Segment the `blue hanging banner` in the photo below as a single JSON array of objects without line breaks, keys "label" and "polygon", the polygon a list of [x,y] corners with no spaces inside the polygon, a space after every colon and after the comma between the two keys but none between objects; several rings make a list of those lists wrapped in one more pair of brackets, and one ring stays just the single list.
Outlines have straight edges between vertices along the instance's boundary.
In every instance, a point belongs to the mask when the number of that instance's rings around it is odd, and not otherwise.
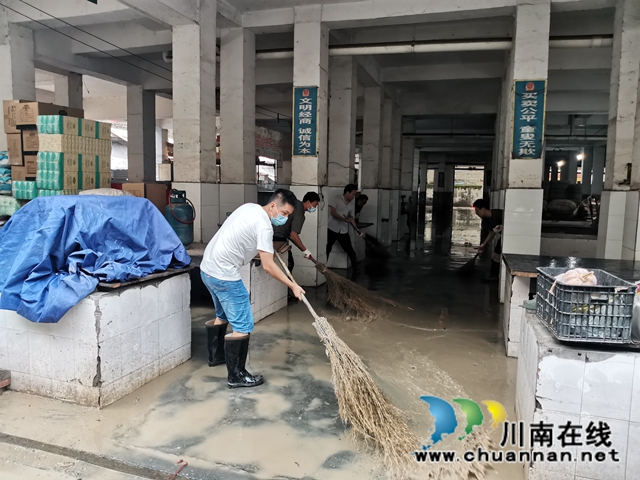
[{"label": "blue hanging banner", "polygon": [[293,129],[292,133],[293,141],[293,156],[304,157],[314,157],[318,156],[317,125],[318,93],[318,87],[294,87],[293,118]]},{"label": "blue hanging banner", "polygon": [[537,80],[535,81],[515,81],[513,136],[512,158],[518,159],[541,158],[542,154],[545,120],[546,80]]}]

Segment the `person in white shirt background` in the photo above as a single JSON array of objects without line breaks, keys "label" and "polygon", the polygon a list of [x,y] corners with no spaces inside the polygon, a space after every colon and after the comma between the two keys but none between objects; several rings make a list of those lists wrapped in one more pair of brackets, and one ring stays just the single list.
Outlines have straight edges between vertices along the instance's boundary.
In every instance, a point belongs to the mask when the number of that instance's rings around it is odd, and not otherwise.
[{"label": "person in white shirt background", "polygon": [[[358,273],[357,261],[356,254],[353,248],[349,234],[349,225],[352,225],[357,232],[358,230],[355,218],[355,204],[354,200],[358,191],[357,186],[353,184],[349,184],[344,189],[343,195],[338,195],[329,203],[330,211],[330,215],[328,223],[328,232],[326,249],[327,261],[334,243],[338,241],[350,260],[353,273]],[[361,233],[362,237],[365,234]]]},{"label": "person in white shirt background", "polygon": [[[274,262],[273,235],[273,226],[280,226],[285,224],[289,215],[294,211],[297,201],[295,195],[289,190],[280,189],[275,191],[267,205],[263,207],[252,203],[244,204],[232,213],[205,249],[201,266],[201,277],[212,297],[215,306],[217,319],[206,322],[208,348],[209,352],[209,367],[226,363],[228,372],[228,388],[253,387],[264,383],[263,375],[253,375],[246,370],[246,361],[251,333],[254,327],[254,320],[251,308],[249,293],[241,280],[240,268],[248,263],[259,253],[263,269],[273,277],[289,287],[298,300],[305,293],[303,289],[289,280],[285,274]],[[233,328],[233,333],[226,334],[229,322]]]}]

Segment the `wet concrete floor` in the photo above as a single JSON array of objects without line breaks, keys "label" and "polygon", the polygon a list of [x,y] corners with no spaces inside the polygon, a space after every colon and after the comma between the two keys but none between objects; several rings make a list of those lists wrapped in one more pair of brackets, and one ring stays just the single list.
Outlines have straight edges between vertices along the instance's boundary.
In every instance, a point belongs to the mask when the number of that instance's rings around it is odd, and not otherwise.
[{"label": "wet concrete floor", "polygon": [[[312,319],[302,303],[290,306],[258,323],[251,342],[249,369],[265,375],[266,385],[253,389],[227,390],[225,366],[207,367],[204,322],[212,318],[213,311],[209,305],[192,306],[193,340],[191,360],[101,411],[10,391],[0,396],[0,468],[4,459],[12,473],[37,468],[51,475],[67,473],[7,457],[6,446],[16,446],[66,458],[70,461],[112,471],[116,478],[163,478],[176,470],[175,462],[183,458],[190,464],[178,478],[207,479],[326,479],[385,478],[385,472],[369,454],[359,451],[338,417],[329,362],[311,324]],[[418,399],[420,395],[433,395],[448,399],[462,396],[479,401],[494,400],[504,404],[510,419],[514,419],[515,360],[506,358],[499,330],[499,308],[496,285],[481,284],[482,267],[461,278],[454,271],[475,254],[473,250],[456,250],[452,255],[437,255],[423,252],[401,253],[387,262],[367,260],[355,281],[415,310],[388,307],[386,318],[364,325],[347,319],[324,304],[324,286],[307,292],[317,310],[331,321],[341,338],[366,361],[376,381],[395,404],[407,413],[412,429],[426,439],[432,422],[427,405]],[[521,465],[495,465],[485,478],[523,479]],[[501,432],[495,431],[492,436],[498,442]],[[89,475],[81,478],[113,478]],[[69,476],[42,476],[55,479]]]}]

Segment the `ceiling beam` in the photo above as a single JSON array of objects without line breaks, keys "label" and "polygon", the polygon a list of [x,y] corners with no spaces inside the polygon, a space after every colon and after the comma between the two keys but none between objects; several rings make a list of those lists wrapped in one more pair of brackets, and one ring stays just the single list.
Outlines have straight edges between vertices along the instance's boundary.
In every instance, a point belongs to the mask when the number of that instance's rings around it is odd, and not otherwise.
[{"label": "ceiling beam", "polygon": [[197,23],[199,16],[197,0],[118,0],[123,4],[143,15],[167,27],[171,28],[176,26],[187,25]]}]

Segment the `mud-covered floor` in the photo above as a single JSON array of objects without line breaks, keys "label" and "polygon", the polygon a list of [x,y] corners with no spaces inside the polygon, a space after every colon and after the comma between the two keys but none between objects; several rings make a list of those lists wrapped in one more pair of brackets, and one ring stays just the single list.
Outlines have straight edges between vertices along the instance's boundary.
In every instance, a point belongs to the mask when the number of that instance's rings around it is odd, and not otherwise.
[{"label": "mud-covered floor", "polygon": [[[311,324],[312,319],[301,302],[258,322],[251,341],[249,369],[266,376],[266,384],[254,389],[227,390],[225,366],[207,367],[204,322],[213,317],[212,307],[201,305],[192,306],[193,328],[192,360],[100,411],[10,391],[0,396],[0,468],[14,475],[10,477],[58,479],[77,478],[164,478],[176,469],[175,462],[184,458],[189,464],[178,478],[207,479],[348,479],[385,478],[374,457],[359,451],[337,416],[337,404],[330,381],[330,366]],[[383,390],[407,414],[413,429],[426,439],[431,423],[427,405],[418,399],[421,394],[450,398],[462,394],[476,401],[493,400],[504,403],[510,419],[516,418],[513,410],[516,360],[506,358],[499,328],[499,307],[496,284],[486,285],[479,281],[486,272],[480,266],[465,278],[454,273],[475,252],[458,250],[450,256],[425,253],[402,253],[387,262],[367,261],[356,281],[415,310],[388,307],[386,318],[366,325],[348,321],[324,304],[324,287],[307,290],[311,302],[332,322],[341,338],[362,357]],[[520,465],[496,465],[486,478],[523,479]],[[498,442],[501,432],[493,432]],[[35,461],[40,455],[48,461]]]}]

